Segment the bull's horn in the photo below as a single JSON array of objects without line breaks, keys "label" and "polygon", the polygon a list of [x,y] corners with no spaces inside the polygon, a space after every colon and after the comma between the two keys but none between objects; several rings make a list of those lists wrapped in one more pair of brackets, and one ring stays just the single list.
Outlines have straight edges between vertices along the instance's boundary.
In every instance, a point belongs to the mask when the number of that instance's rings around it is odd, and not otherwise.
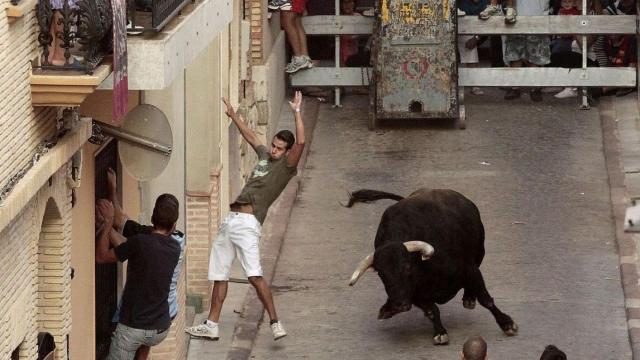
[{"label": "bull's horn", "polygon": [[403,243],[409,252],[420,252],[421,254],[422,260],[427,260],[433,256],[434,252],[434,248],[429,244],[425,242],[421,241],[408,241]]},{"label": "bull's horn", "polygon": [[372,253],[367,256],[361,261],[356,269],[353,273],[350,279],[349,286],[353,286],[358,280],[366,271],[368,268],[372,267],[374,254]]}]

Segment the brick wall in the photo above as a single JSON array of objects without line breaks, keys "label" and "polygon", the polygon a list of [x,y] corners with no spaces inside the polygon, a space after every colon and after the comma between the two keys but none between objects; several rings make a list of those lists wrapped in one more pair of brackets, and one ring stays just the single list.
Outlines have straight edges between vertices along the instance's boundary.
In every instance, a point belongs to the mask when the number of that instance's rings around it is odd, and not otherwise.
[{"label": "brick wall", "polygon": [[52,178],[51,185],[45,184],[25,207],[17,218],[0,233],[0,271],[4,274],[0,279],[0,307],[3,311],[0,315],[0,333],[10,335],[0,337],[0,359],[9,359],[13,350],[20,347],[20,359],[35,359],[37,350],[37,335],[39,331],[51,331],[56,343],[56,359],[67,359],[66,337],[71,328],[70,279],[71,216],[70,191],[66,185],[67,166],[63,166]]},{"label": "brick wall", "polygon": [[183,267],[177,288],[178,294],[179,309],[178,313],[173,321],[166,339],[159,345],[152,348],[150,359],[153,360],[182,360],[186,359],[188,347],[188,339],[184,330],[186,326],[185,321],[185,293],[186,275]]},{"label": "brick wall", "polygon": [[250,47],[250,58],[252,64],[258,64],[262,62],[263,56],[262,39],[263,41],[263,21],[266,21],[266,14],[262,14],[263,8],[263,0],[245,0],[245,13],[249,19],[251,24]]},{"label": "brick wall", "polygon": [[[17,170],[28,163],[37,145],[44,139],[50,138],[55,132],[55,124],[56,108],[32,108],[29,78],[30,72],[30,60],[38,55],[37,30],[35,11],[31,11],[23,17],[9,24],[4,12],[0,18],[0,75],[0,150],[9,149],[13,151],[0,151],[0,187],[4,186],[8,180]],[[0,0],[0,9],[4,9],[10,0]]]},{"label": "brick wall", "polygon": [[211,245],[217,232],[220,219],[219,198],[219,185],[220,171],[217,170],[211,173],[210,190],[208,193],[189,193],[187,197],[187,232],[188,236],[187,245],[187,293],[191,296],[197,296],[202,298],[202,306],[203,310],[209,309],[210,301],[210,295],[211,285],[208,280],[208,274],[209,256]]}]

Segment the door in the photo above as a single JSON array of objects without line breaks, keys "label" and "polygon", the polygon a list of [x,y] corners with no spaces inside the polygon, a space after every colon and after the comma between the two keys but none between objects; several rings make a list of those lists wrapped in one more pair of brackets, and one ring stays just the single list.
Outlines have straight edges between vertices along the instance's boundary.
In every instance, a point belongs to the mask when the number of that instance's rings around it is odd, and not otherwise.
[{"label": "door", "polygon": [[[117,297],[118,273],[117,264],[95,264],[95,305],[96,327],[96,360],[105,359],[108,354],[110,343],[112,328],[111,320],[117,306]],[[96,200],[102,198],[108,198],[107,175],[107,170],[110,166],[113,170],[118,170],[118,165],[117,144],[116,140],[112,140],[99,152],[95,158],[95,194]]]}]

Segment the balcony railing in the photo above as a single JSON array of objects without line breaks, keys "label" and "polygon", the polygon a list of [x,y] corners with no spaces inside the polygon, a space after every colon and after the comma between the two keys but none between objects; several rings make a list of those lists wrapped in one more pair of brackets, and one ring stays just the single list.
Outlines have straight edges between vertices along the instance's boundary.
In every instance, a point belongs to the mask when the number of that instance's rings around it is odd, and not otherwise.
[{"label": "balcony railing", "polygon": [[36,13],[39,29],[38,41],[42,49],[42,54],[39,67],[45,70],[68,70],[83,71],[88,74],[92,74],[94,69],[99,65],[106,55],[112,52],[112,39],[113,35],[112,20],[112,9],[109,0],[40,0],[36,7]]},{"label": "balcony railing", "polygon": [[128,12],[128,17],[131,22],[128,29],[130,33],[139,33],[145,31],[161,31],[163,27],[176,17],[187,4],[195,2],[194,0],[127,0]]}]

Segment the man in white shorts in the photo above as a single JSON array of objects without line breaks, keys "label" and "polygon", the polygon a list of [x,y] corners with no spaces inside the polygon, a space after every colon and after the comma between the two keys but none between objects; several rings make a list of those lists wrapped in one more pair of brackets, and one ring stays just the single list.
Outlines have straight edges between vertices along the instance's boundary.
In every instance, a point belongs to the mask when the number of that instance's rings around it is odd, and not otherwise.
[{"label": "man in white shorts", "polygon": [[258,162],[239,196],[230,206],[230,212],[220,226],[217,237],[211,249],[208,279],[214,282],[211,298],[211,306],[208,318],[204,323],[184,329],[192,336],[214,340],[219,338],[218,323],[223,303],[226,296],[231,265],[237,255],[249,281],[254,287],[269,316],[274,340],[278,340],[287,334],[277,316],[270,289],[263,277],[260,261],[259,244],[261,233],[261,225],[264,221],[269,207],[283,190],[291,178],[295,176],[305,143],[304,128],[300,110],[302,95],[298,90],[289,104],[294,113],[296,132],[296,138],[289,130],[282,130],[273,137],[270,148],[260,143],[255,133],[248,128],[241,116],[237,115],[227,99],[222,98],[227,108],[226,113],[233,121],[246,141],[251,145],[258,155]]}]

